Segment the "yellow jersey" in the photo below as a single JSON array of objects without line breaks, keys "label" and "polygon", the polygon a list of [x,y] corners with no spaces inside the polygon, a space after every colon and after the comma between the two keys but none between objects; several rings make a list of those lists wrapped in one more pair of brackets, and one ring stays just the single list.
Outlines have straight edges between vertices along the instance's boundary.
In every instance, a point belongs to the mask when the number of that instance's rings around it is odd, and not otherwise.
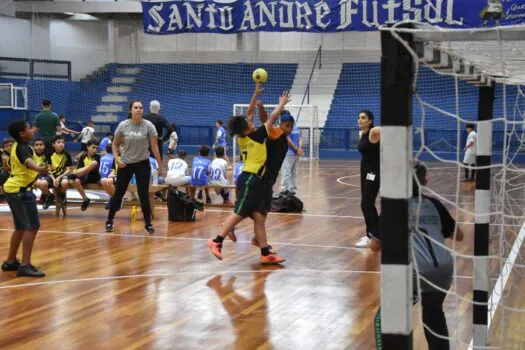
[{"label": "yellow jersey", "polygon": [[52,175],[56,177],[61,175],[65,173],[68,167],[72,166],[72,160],[70,154],[66,151],[64,151],[60,154],[53,152],[49,157],[48,155],[47,163],[51,165],[51,169]]},{"label": "yellow jersey", "polygon": [[37,178],[38,172],[27,167],[26,164],[27,160],[32,159],[37,163],[36,154],[31,146],[24,142],[15,142],[12,147],[10,155],[11,171],[10,176],[3,187],[5,193],[18,193],[22,191],[26,191],[30,189]]},{"label": "yellow jersey", "polygon": [[266,140],[268,136],[268,132],[265,125],[263,125],[248,135],[243,137],[238,137],[238,142],[240,149],[241,160],[244,164],[243,172],[252,173],[261,176],[263,176],[266,170],[267,153],[266,144]]},{"label": "yellow jersey", "polygon": [[36,164],[40,166],[45,164],[46,162],[44,154],[40,155],[40,156],[36,154],[36,151],[35,154],[35,160]]}]

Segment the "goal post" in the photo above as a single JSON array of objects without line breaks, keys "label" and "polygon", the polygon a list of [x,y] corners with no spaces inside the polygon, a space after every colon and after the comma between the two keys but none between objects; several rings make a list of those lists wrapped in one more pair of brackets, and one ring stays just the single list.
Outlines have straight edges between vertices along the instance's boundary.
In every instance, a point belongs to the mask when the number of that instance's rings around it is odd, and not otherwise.
[{"label": "goal post", "polygon": [[[318,112],[318,107],[314,105],[287,105],[285,108],[294,118],[299,128],[303,145],[303,149],[304,153],[300,160],[309,160],[311,161],[319,159],[319,152],[320,134]],[[233,104],[233,115],[246,115],[249,105],[247,104]],[[235,162],[237,158],[238,149],[236,140],[234,137],[233,144],[233,161]],[[274,104],[265,104],[265,109],[268,115],[268,117],[277,106]],[[256,108],[255,123],[256,127],[262,124],[259,118],[258,110]]]}]

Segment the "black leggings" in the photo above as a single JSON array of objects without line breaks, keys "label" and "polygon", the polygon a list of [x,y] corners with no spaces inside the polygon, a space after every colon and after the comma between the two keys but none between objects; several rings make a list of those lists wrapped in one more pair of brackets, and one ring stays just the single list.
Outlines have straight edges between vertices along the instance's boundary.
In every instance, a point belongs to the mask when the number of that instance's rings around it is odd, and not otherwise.
[{"label": "black leggings", "polygon": [[379,169],[366,169],[362,167],[361,170],[361,207],[364,217],[366,226],[367,236],[371,235],[380,239],[378,230],[379,218],[377,209],[375,203],[380,187],[380,178]]},{"label": "black leggings", "polygon": [[149,187],[151,172],[150,164],[148,159],[137,163],[127,164],[126,167],[118,169],[115,193],[112,200],[108,215],[108,221],[112,221],[115,217],[115,213],[120,210],[122,201],[133,175],[136,177],[137,189],[143,214],[144,216],[145,224],[151,224],[151,211],[149,199]]},{"label": "black leggings", "polygon": [[[440,291],[434,292],[425,292],[421,293],[422,303],[422,318],[425,326],[424,331],[429,350],[449,350],[450,348],[448,328],[447,326],[445,314],[443,310],[443,304],[446,297],[446,294]],[[375,321],[376,343],[377,349],[382,349],[381,332],[381,323],[380,308],[379,308],[376,315]],[[439,337],[431,333],[427,328],[428,328],[441,337]],[[440,338],[442,337],[446,337],[446,339]]]},{"label": "black leggings", "polygon": [[[471,164],[463,163],[465,167],[464,166],[465,175],[465,179],[469,179],[474,180],[475,178],[475,168],[474,170],[475,164]],[[470,171],[470,175],[469,177],[469,173]]]}]

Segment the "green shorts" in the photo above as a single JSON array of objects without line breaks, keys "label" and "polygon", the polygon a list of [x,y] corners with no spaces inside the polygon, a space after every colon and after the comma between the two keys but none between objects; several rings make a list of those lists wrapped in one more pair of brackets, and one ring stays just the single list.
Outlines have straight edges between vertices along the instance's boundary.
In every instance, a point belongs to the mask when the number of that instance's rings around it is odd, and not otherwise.
[{"label": "green shorts", "polygon": [[237,184],[238,196],[235,207],[235,213],[244,218],[251,216],[254,211],[257,211],[263,214],[266,212],[264,184],[261,177],[252,173],[242,172],[237,179]]}]

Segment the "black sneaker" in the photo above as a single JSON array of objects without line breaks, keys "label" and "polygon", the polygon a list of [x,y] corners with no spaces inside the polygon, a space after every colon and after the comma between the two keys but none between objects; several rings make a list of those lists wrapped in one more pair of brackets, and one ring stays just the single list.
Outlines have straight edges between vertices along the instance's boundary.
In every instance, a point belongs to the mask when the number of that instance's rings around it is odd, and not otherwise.
[{"label": "black sneaker", "polygon": [[81,211],[86,211],[90,204],[90,200],[89,198],[85,200],[82,203],[81,207]]},{"label": "black sneaker", "polygon": [[206,200],[206,204],[212,204],[211,198],[208,197]]},{"label": "black sneaker", "polygon": [[201,189],[198,193],[197,199],[198,198],[200,200],[202,200],[203,196],[203,192]]},{"label": "black sneaker", "polygon": [[112,198],[110,198],[106,204],[105,206],[105,210],[109,210],[111,206],[112,202]]},{"label": "black sneaker", "polygon": [[47,195],[43,193],[42,193],[39,200],[39,204],[40,204],[44,205],[47,201]]},{"label": "black sneaker", "polygon": [[1,266],[2,271],[17,271],[17,270],[21,265],[20,261],[17,259],[13,260],[15,261],[8,263],[10,262],[5,261],[3,262],[2,267]]},{"label": "black sneaker", "polygon": [[16,276],[19,277],[45,277],[45,273],[39,270],[35,267],[30,264],[25,266],[20,266],[17,270]]},{"label": "black sneaker", "polygon": [[114,231],[113,222],[108,220],[106,223],[105,228],[106,232],[112,232]]},{"label": "black sneaker", "polygon": [[47,196],[46,200],[43,205],[43,209],[45,210],[49,208],[55,201],[55,197],[52,193],[51,195]]},{"label": "black sneaker", "polygon": [[155,230],[152,225],[153,224],[146,224],[145,227],[146,232],[149,234],[153,234],[155,231]]}]

